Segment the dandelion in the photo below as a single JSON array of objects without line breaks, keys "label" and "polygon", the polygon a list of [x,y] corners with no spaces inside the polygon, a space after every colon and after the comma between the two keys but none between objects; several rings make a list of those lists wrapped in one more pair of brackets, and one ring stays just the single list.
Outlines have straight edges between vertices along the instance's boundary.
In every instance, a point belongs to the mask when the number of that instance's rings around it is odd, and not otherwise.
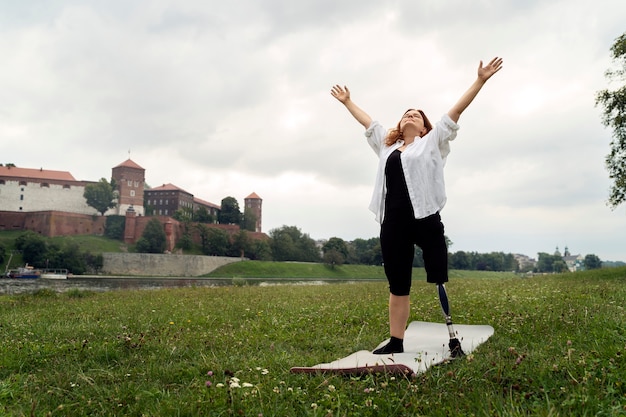
[{"label": "dandelion", "polygon": [[170,325],[174,325],[174,322],[172,321],[169,322]]}]

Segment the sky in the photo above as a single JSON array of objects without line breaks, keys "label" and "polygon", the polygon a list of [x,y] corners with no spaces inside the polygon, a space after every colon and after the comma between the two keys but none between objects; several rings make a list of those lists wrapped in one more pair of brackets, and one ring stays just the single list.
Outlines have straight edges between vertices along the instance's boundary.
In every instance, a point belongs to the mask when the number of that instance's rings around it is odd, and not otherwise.
[{"label": "sky", "polygon": [[388,128],[394,127],[407,107],[421,107],[433,122],[449,110],[474,81],[479,63],[497,56],[504,58],[504,68],[490,79],[459,121],[460,127],[444,169],[448,201],[441,214],[452,251],[520,253],[536,259],[538,253],[568,249],[574,255],[594,254],[606,261],[626,261],[626,205],[612,210],[607,204],[611,182],[604,164],[613,132],[601,123],[601,108],[594,105],[597,91],[616,88],[604,75],[613,65],[609,48],[625,30],[626,2],[619,0],[510,1],[490,0],[356,0],[210,0],[107,0],[0,0],[0,163],[70,172],[78,180],[96,181],[111,176],[111,168],[130,158],[145,169],[146,181],[152,188],[169,182],[215,205],[232,195],[243,208],[243,199],[255,191],[263,200],[263,231],[294,225],[314,239],[378,237],[379,226],[368,209],[378,160],[365,141],[364,130],[329,92],[334,84],[347,85],[355,103]]}]

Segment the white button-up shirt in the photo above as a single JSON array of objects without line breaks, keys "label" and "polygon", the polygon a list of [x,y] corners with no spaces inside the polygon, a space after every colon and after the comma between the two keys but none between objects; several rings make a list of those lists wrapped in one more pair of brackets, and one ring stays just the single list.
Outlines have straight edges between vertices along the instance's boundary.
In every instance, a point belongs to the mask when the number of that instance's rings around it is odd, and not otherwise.
[{"label": "white button-up shirt", "polygon": [[[416,219],[424,218],[443,209],[446,201],[445,185],[443,171],[447,156],[450,152],[449,142],[455,138],[459,125],[452,120],[448,115],[444,114],[429,133],[422,137],[417,136],[412,144],[408,145],[402,153],[401,158],[404,175],[407,183],[408,191]],[[385,179],[385,168],[389,155],[405,143],[401,140],[390,146],[385,145],[385,139],[387,131],[379,122],[373,121],[365,133],[368,143],[379,157],[378,170],[374,189],[369,208],[376,216],[376,221],[381,223],[384,218],[384,208],[386,192]]]}]

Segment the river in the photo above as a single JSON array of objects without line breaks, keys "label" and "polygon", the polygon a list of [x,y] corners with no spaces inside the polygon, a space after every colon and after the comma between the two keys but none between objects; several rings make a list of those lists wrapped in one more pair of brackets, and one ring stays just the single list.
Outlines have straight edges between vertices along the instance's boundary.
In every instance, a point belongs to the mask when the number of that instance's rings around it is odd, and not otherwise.
[{"label": "river", "polygon": [[165,278],[159,277],[87,277],[74,277],[63,280],[45,279],[41,278],[35,279],[16,279],[0,278],[0,294],[8,295],[33,292],[42,289],[49,289],[58,292],[65,292],[69,290],[82,290],[99,292],[117,290],[145,290],[169,288],[194,287],[214,287],[236,285],[257,285],[261,286],[282,285],[322,285],[330,283],[342,283],[351,282],[355,280],[333,279],[307,279],[271,278],[207,278],[169,277]]}]

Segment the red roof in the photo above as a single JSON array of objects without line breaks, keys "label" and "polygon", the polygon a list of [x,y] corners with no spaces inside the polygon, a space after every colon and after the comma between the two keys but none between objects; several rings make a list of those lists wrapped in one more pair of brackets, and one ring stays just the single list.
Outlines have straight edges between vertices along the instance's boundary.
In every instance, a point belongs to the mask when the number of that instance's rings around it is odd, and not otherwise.
[{"label": "red roof", "polygon": [[206,201],[198,198],[194,197],[194,202],[198,203],[199,204],[218,209],[222,210],[220,206]]},{"label": "red roof", "polygon": [[28,178],[43,180],[70,181],[77,181],[69,172],[65,171],[46,170],[42,168],[36,169],[13,167],[0,166],[0,176],[5,177]]},{"label": "red roof", "polygon": [[247,197],[244,199],[254,199],[263,200],[254,192],[252,193]]},{"label": "red roof", "polygon": [[121,163],[115,167],[113,168],[124,167],[139,169],[144,170],[144,168],[143,168],[129,158],[129,159]]},{"label": "red roof", "polygon": [[169,183],[158,187],[154,187],[146,190],[144,191],[179,191],[192,195],[192,194],[183,189],[180,188],[173,184]]}]

